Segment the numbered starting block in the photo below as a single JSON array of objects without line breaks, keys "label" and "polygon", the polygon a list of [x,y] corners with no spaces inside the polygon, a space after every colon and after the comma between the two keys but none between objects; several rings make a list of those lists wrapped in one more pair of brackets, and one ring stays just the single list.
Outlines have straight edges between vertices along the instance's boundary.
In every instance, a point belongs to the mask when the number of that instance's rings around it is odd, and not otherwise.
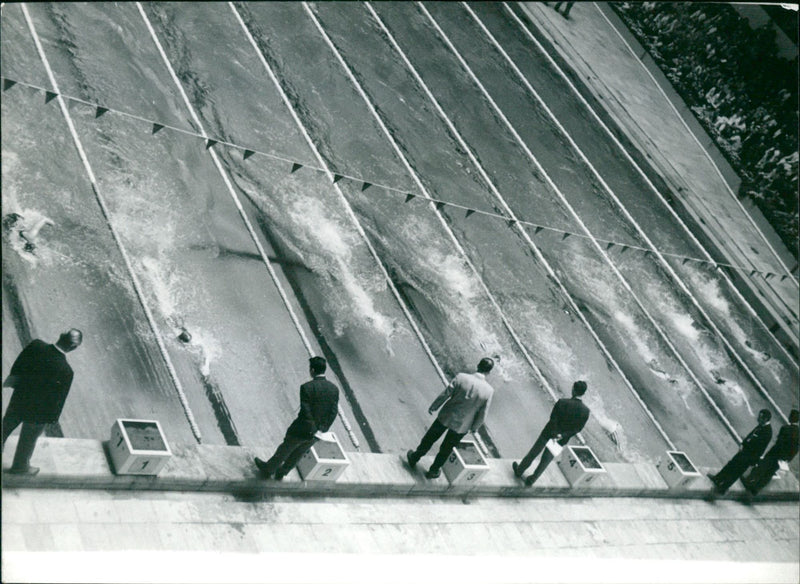
[{"label": "numbered starting block", "polygon": [[670,489],[688,488],[701,474],[686,455],[685,453],[678,451],[666,451],[667,458],[659,460],[657,467],[661,475],[668,485]]},{"label": "numbered starting block", "polygon": [[303,480],[336,481],[350,463],[346,453],[342,448],[335,434],[331,433],[333,441],[327,441],[321,440],[315,443],[303,456],[297,464],[297,468]]},{"label": "numbered starting block", "polygon": [[442,468],[446,477],[451,485],[460,485],[477,483],[490,469],[483,455],[475,442],[471,440],[462,440],[452,451]]},{"label": "numbered starting block", "polygon": [[108,447],[115,474],[157,475],[172,455],[171,451],[158,421],[152,420],[124,419],[117,419],[111,429],[111,435]]},{"label": "numbered starting block", "polygon": [[564,446],[557,463],[565,477],[573,488],[588,485],[599,476],[605,474],[606,470],[588,446],[568,446]]}]

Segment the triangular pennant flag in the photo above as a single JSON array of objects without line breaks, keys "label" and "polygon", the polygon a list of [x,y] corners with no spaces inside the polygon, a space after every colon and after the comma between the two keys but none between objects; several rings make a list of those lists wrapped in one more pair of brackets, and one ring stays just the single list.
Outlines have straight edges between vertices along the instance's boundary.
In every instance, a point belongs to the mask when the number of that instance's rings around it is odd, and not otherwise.
[{"label": "triangular pennant flag", "polygon": [[475,213],[475,210],[473,209],[469,209],[466,211],[465,218],[467,218],[471,215]]},{"label": "triangular pennant flag", "polygon": [[790,277],[787,275],[783,275],[782,274],[780,282],[781,281],[782,283],[786,278]]},{"label": "triangular pennant flag", "polygon": [[648,257],[651,252],[650,250],[644,250],[643,253],[644,257]]},{"label": "triangular pennant flag", "polygon": [[405,200],[406,203],[410,201],[416,197],[416,195],[412,194],[407,194]]},{"label": "triangular pennant flag", "polygon": [[3,90],[5,90],[9,89],[14,86],[17,82],[13,80],[9,79],[4,79],[3,82]]},{"label": "triangular pennant flag", "polygon": [[361,189],[362,192],[366,190],[371,186],[372,186],[371,183],[365,182],[364,182]]},{"label": "triangular pennant flag", "polygon": [[207,150],[211,147],[218,143],[218,141],[216,140],[208,139],[206,143],[206,148]]},{"label": "triangular pennant flag", "polygon": [[689,260],[690,262],[690,258],[683,258],[682,263],[682,265],[685,265]]},{"label": "triangular pennant flag", "polygon": [[571,234],[565,231],[562,237],[562,241],[568,238]]},{"label": "triangular pennant flag", "polygon": [[99,118],[100,117],[104,114],[110,110],[108,108],[100,107],[99,105],[96,109],[96,113],[95,118]]},{"label": "triangular pennant flag", "polygon": [[243,155],[243,160],[245,160],[254,154],[255,152],[251,150],[245,149]]},{"label": "triangular pennant flag", "polygon": [[765,277],[765,280],[769,279],[772,275],[773,276],[775,275],[772,273],[767,273]]},{"label": "triangular pennant flag", "polygon": [[156,123],[153,124],[152,134],[156,134],[159,131],[164,128],[164,125]]},{"label": "triangular pennant flag", "polygon": [[53,92],[47,91],[46,90],[45,104],[49,103],[52,100],[56,97],[57,97],[57,94]]},{"label": "triangular pennant flag", "polygon": [[606,249],[607,250],[611,249],[615,244],[612,242],[611,242],[607,244]]},{"label": "triangular pennant flag", "polygon": [[544,229],[544,228],[540,226],[536,226],[534,233],[534,235],[538,234],[538,233]]},{"label": "triangular pennant flag", "polygon": [[514,226],[517,222],[517,220],[515,219],[508,219],[507,221],[507,225],[510,227]]},{"label": "triangular pennant flag", "polygon": [[750,273],[750,277],[752,277],[754,274],[755,276],[756,270],[752,270]]},{"label": "triangular pennant flag", "polygon": [[301,168],[302,168],[303,165],[295,162],[296,163],[293,163],[290,173],[294,173],[297,170]]},{"label": "triangular pennant flag", "polygon": [[438,200],[435,204],[435,206],[437,210],[441,210],[445,205],[445,202],[439,201]]},{"label": "triangular pennant flag", "polygon": [[333,179],[333,184],[337,183],[337,182],[343,178],[343,176],[338,174],[334,174]]},{"label": "triangular pennant flag", "polygon": [[623,253],[628,250],[628,246],[626,245],[622,245],[620,254],[621,253]]}]

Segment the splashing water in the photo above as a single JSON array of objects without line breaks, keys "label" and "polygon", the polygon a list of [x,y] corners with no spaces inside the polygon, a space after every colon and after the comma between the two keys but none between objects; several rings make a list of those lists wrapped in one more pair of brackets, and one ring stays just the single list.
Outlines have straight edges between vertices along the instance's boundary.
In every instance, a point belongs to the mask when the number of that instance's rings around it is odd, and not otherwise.
[{"label": "splashing water", "polygon": [[[695,354],[699,357],[703,370],[709,372],[715,377],[717,385],[727,402],[734,406],[745,406],[752,415],[752,409],[744,390],[734,381],[724,378],[719,371],[731,368],[730,364],[726,358],[726,354],[701,336],[701,332],[690,315],[680,312],[677,307],[671,299],[665,299],[660,303],[659,308],[667,317],[681,334],[685,336],[688,342],[685,346],[693,347]],[[707,330],[707,338],[712,336]]]},{"label": "splashing water", "polygon": [[388,351],[393,354],[389,342],[398,325],[394,319],[382,314],[375,304],[373,295],[386,290],[386,283],[375,270],[368,271],[360,270],[352,251],[364,245],[352,231],[346,232],[330,215],[318,199],[303,197],[294,201],[288,212],[293,224],[298,227],[306,240],[302,250],[324,250],[325,256],[306,253],[306,261],[318,275],[326,277],[334,287],[342,286],[349,299],[340,299],[334,306],[334,327],[336,335],[342,335],[346,326],[354,322],[365,324],[386,339]]},{"label": "splashing water", "polygon": [[753,346],[754,339],[752,334],[748,334],[739,324],[732,314],[730,305],[722,295],[718,281],[695,269],[691,269],[689,273],[693,286],[699,291],[706,303],[719,312],[732,335],[743,348],[760,362],[778,382],[784,382],[787,373],[782,363],[772,358],[770,354]]},{"label": "splashing water", "polygon": [[591,392],[583,399],[591,411],[591,415],[603,429],[613,442],[620,453],[625,459],[630,461],[633,453],[628,450],[627,438],[621,424],[608,415],[601,396],[603,392],[601,388],[600,390]]},{"label": "splashing water", "polygon": [[[460,256],[456,255],[443,238],[439,229],[419,217],[409,217],[400,228],[399,240],[412,242],[407,259],[413,264],[413,274],[398,268],[405,280],[409,282],[452,323],[462,330],[470,331],[465,335],[460,333],[460,341],[465,344],[454,348],[457,355],[480,355],[501,356],[492,372],[507,382],[524,375],[530,369],[498,336],[488,318],[494,319],[495,311],[489,307],[485,293],[474,273]],[[383,239],[386,247],[393,247],[385,238],[387,234],[375,234]]]},{"label": "splashing water", "polygon": [[[222,345],[212,332],[198,327],[197,322],[187,323],[185,307],[207,305],[199,296],[202,292],[188,277],[180,272],[180,262],[174,257],[184,242],[179,234],[188,233],[188,237],[209,237],[205,224],[206,218],[198,211],[196,216],[185,213],[183,209],[173,208],[160,204],[156,197],[149,197],[149,193],[170,189],[172,185],[164,185],[145,179],[134,188],[131,181],[123,177],[105,188],[116,206],[111,216],[114,226],[127,245],[135,249],[134,269],[144,285],[145,293],[149,295],[148,305],[154,308],[172,329],[166,340],[177,343],[176,337],[184,327],[191,331],[192,341],[184,346],[197,358],[202,376],[209,377],[212,363],[224,354]],[[136,333],[151,336],[151,331]],[[184,228],[187,223],[196,229]]]}]

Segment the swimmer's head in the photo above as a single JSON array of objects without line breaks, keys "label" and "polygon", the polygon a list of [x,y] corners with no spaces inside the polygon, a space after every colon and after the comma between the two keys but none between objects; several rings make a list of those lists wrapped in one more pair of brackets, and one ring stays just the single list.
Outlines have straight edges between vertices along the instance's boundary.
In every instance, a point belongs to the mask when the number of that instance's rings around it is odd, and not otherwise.
[{"label": "swimmer's head", "polygon": [[15,213],[9,213],[3,217],[2,222],[2,226],[6,229],[10,229],[14,227],[22,218],[21,214]]},{"label": "swimmer's head", "polygon": [[178,335],[178,339],[182,342],[184,343],[188,343],[191,341],[192,337],[190,333],[185,329],[182,329],[181,333]]}]

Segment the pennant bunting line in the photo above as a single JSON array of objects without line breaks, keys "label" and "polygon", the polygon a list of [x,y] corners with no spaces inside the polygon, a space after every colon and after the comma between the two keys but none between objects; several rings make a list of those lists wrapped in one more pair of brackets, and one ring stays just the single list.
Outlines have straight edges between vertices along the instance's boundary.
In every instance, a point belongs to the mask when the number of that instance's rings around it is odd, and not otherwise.
[{"label": "pennant bunting line", "polygon": [[[2,90],[6,91],[18,85],[45,92],[45,105],[59,96],[64,100],[92,107],[95,111],[94,119],[100,118],[109,112],[151,124],[151,134],[155,135],[164,128],[204,140],[206,151],[217,144],[243,151],[242,159],[246,160],[257,154],[266,157],[291,163],[290,175],[305,167],[318,172],[326,172],[325,169],[297,162],[283,156],[262,151],[225,141],[207,137],[188,130],[161,123],[123,111],[89,102],[79,98],[54,92],[42,87],[11,79],[2,77]],[[620,248],[620,254],[630,250],[642,251],[645,258],[658,254],[681,260],[681,266],[691,261],[708,264],[712,269],[720,270],[727,268],[749,273],[750,277],[756,274],[763,275],[766,281],[778,274],[705,259],[695,258],[635,246],[618,242],[606,241],[581,233],[575,233],[536,224],[528,221],[511,218],[501,214],[472,208],[446,201],[431,199],[426,196],[424,198],[434,203],[436,210],[441,211],[445,206],[465,210],[465,219],[477,213],[496,218],[503,218],[509,227],[519,224],[535,228],[533,234],[537,235],[545,229],[562,233],[561,242],[572,236],[594,240],[605,245],[605,251],[609,251],[616,246]],[[420,196],[419,195],[376,182],[367,181],[362,178],[333,172],[333,185],[344,179],[361,183],[361,193],[375,186],[387,192],[405,196],[405,204]],[[780,283],[793,276],[784,273],[779,279]]]}]

